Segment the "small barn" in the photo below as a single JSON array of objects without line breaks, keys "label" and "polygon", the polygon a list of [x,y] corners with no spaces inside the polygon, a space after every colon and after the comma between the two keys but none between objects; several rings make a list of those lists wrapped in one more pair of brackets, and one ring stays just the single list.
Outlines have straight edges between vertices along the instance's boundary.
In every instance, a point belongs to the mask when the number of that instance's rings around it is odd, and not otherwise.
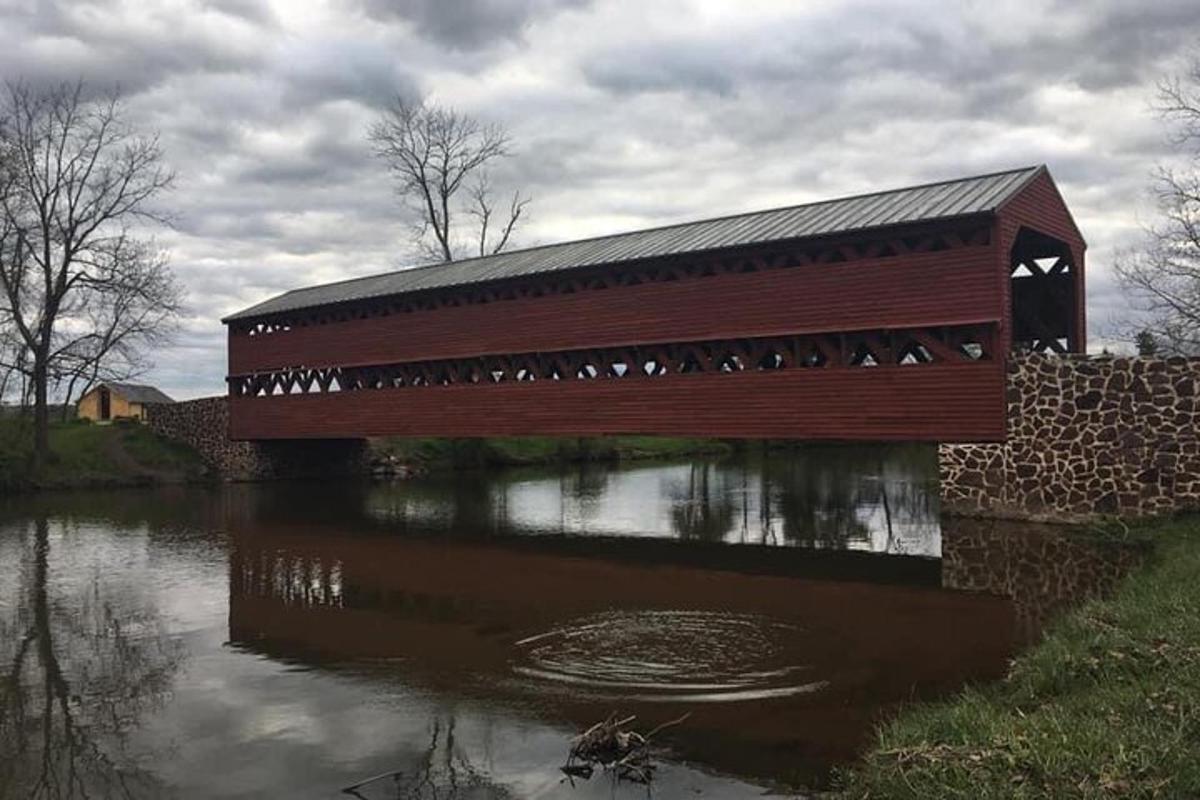
[{"label": "small barn", "polygon": [[104,382],[92,388],[79,399],[77,406],[77,414],[79,418],[95,421],[104,421],[116,419],[145,419],[147,406],[153,404],[168,404],[176,402],[157,388],[146,385],[110,382]]}]

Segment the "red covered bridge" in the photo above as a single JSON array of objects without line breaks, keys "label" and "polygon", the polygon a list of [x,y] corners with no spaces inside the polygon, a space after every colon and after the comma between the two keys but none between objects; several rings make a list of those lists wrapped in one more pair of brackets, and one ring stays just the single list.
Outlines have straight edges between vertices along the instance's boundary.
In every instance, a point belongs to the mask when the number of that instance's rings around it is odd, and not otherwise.
[{"label": "red covered bridge", "polygon": [[228,317],[231,437],[245,440],[417,435],[447,436],[644,434],[846,440],[996,441],[1005,438],[1005,362],[1012,349],[1082,353],[1085,343],[1083,240],[1045,167],[1035,167],[822,202],[553,245],[291,291]]}]

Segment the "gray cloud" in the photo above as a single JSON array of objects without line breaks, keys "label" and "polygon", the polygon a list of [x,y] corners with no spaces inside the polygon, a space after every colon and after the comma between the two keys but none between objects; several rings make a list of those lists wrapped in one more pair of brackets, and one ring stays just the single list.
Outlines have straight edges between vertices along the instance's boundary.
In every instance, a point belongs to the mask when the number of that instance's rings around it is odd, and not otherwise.
[{"label": "gray cloud", "polygon": [[262,66],[261,42],[265,32],[255,20],[200,7],[186,14],[150,3],[134,5],[126,0],[94,0],[76,3],[63,0],[42,0],[2,11],[6,46],[0,50],[0,75],[33,83],[75,81],[81,77],[96,86],[119,86],[124,92],[140,92],[182,73],[242,72]]},{"label": "gray cloud", "polygon": [[403,20],[413,25],[421,35],[448,47],[464,50],[472,50],[519,38],[532,20],[561,9],[587,6],[592,0],[361,0],[361,7],[372,17],[383,21]]}]

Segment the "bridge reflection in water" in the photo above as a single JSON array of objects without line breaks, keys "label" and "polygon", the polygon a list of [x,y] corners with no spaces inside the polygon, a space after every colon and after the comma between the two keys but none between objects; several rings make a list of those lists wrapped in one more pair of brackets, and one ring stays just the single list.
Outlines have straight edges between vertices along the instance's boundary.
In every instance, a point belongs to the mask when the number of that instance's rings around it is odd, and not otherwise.
[{"label": "bridge reflection in water", "polygon": [[[731,773],[760,779],[777,777],[782,766],[811,776],[852,757],[879,711],[911,696],[949,691],[966,680],[997,677],[1017,641],[1012,606],[1003,597],[943,591],[907,568],[898,573],[918,585],[818,580],[725,571],[717,566],[674,566],[652,551],[635,564],[630,541],[614,543],[613,558],[599,558],[594,543],[587,557],[475,542],[452,543],[261,529],[234,537],[231,562],[230,639],[260,652],[315,663],[387,663],[407,682],[528,708],[552,721],[584,727],[616,708],[658,721],[704,706],[673,738],[683,756]],[[777,572],[776,554],[767,552],[763,565]],[[862,575],[878,577],[887,571],[872,564]],[[750,716],[739,700],[761,704]],[[862,560],[841,567],[846,578]]]},{"label": "bridge reflection in water", "polygon": [[[814,488],[782,492],[767,467],[740,473],[726,465],[655,466],[663,508],[641,509],[650,536],[631,536],[620,516],[572,506],[611,503],[622,476],[608,468],[565,471],[552,478],[536,471],[409,485],[346,489],[359,497],[316,508],[291,493],[253,514],[254,523],[233,530],[230,545],[230,639],[239,646],[274,657],[396,680],[439,694],[494,704],[554,725],[583,728],[617,708],[652,725],[690,710],[694,715],[669,738],[680,759],[760,783],[821,785],[833,765],[850,761],[870,736],[875,721],[911,698],[944,695],[969,681],[999,678],[1008,660],[1051,610],[1112,583],[1133,555],[1077,542],[1057,531],[968,521],[938,522],[916,470],[907,474],[893,462],[892,473],[828,482],[835,496]],[[560,528],[588,535],[552,536],[556,508]],[[573,482],[569,490],[545,491],[546,481]],[[461,490],[461,502],[446,502],[442,487]]]}]

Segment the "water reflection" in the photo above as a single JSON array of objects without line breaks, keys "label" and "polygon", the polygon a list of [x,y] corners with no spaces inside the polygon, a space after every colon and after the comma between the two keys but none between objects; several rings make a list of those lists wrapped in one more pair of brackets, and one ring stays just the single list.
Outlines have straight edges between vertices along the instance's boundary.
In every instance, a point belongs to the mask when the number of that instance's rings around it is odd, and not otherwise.
[{"label": "water reflection", "polygon": [[371,777],[343,788],[343,794],[365,800],[388,798],[395,800],[506,800],[518,797],[510,787],[495,783],[487,767],[473,764],[474,748],[455,733],[459,722],[454,714],[438,714],[428,724],[428,743],[413,764],[381,775]]},{"label": "water reflection", "polygon": [[142,770],[125,749],[125,739],[145,715],[161,707],[184,657],[182,649],[166,635],[155,608],[129,597],[113,597],[102,575],[84,563],[71,563],[71,539],[79,533],[57,523],[39,515],[0,539],[0,560],[10,569],[0,621],[0,661],[5,667],[0,698],[0,795],[56,798],[161,796],[162,788],[152,774]]},{"label": "water reflection", "polygon": [[[1051,613],[1080,596],[1109,587],[1138,554],[1047,529],[967,521],[938,522],[920,464],[870,450],[850,454],[808,448],[793,459],[786,453],[693,463],[480,473],[394,485],[298,484],[44,495],[0,507],[0,796],[177,796],[181,797],[334,796],[351,785],[361,798],[643,797],[643,790],[595,781],[570,787],[559,773],[571,735],[618,709],[647,729],[691,711],[687,724],[670,729],[654,791],[660,796],[760,797],[767,790],[823,785],[832,766],[853,759],[879,719],[913,697],[939,697],[968,681],[998,678],[1012,654]],[[649,536],[633,536],[641,519]]]},{"label": "water reflection", "polygon": [[[608,611],[569,621],[549,631],[515,641],[514,672],[537,681],[554,681],[571,690],[615,701],[712,703],[757,700],[814,692],[827,687],[828,680],[812,680],[812,667],[794,657],[804,652],[806,638],[800,626],[765,616],[704,611]],[[808,682],[796,682],[808,672]]]},{"label": "water reflection", "polygon": [[1054,526],[981,519],[952,518],[944,521],[942,583],[948,588],[1006,596],[1012,603],[1019,636],[1022,642],[1035,642],[1045,624],[1061,611],[1085,599],[1110,592],[1121,578],[1144,557],[1147,547],[1077,533]]},{"label": "water reflection", "polygon": [[530,469],[468,473],[376,486],[367,502],[376,519],[408,530],[451,531],[458,535],[537,534],[674,538],[692,542],[784,545],[930,556],[940,555],[936,497],[936,452],[929,446],[880,446],[867,450],[815,445],[767,454],[755,451],[741,457],[674,464],[581,464],[558,470]]},{"label": "water reflection", "polygon": [[[831,765],[853,757],[880,711],[911,697],[944,692],[969,679],[997,677],[1014,646],[1012,608],[1004,598],[946,591],[934,586],[807,580],[777,575],[738,573],[710,565],[646,564],[623,558],[565,556],[548,549],[513,546],[512,539],[483,542],[384,536],[349,536],[333,527],[301,532],[259,520],[250,529],[231,528],[230,638],[246,650],[293,662],[351,671],[368,667],[373,680],[385,674],[412,687],[508,708],[568,731],[583,729],[618,706],[650,726],[692,709],[697,713],[669,739],[681,758],[759,783],[822,782]],[[561,763],[562,751],[544,757]]]}]

